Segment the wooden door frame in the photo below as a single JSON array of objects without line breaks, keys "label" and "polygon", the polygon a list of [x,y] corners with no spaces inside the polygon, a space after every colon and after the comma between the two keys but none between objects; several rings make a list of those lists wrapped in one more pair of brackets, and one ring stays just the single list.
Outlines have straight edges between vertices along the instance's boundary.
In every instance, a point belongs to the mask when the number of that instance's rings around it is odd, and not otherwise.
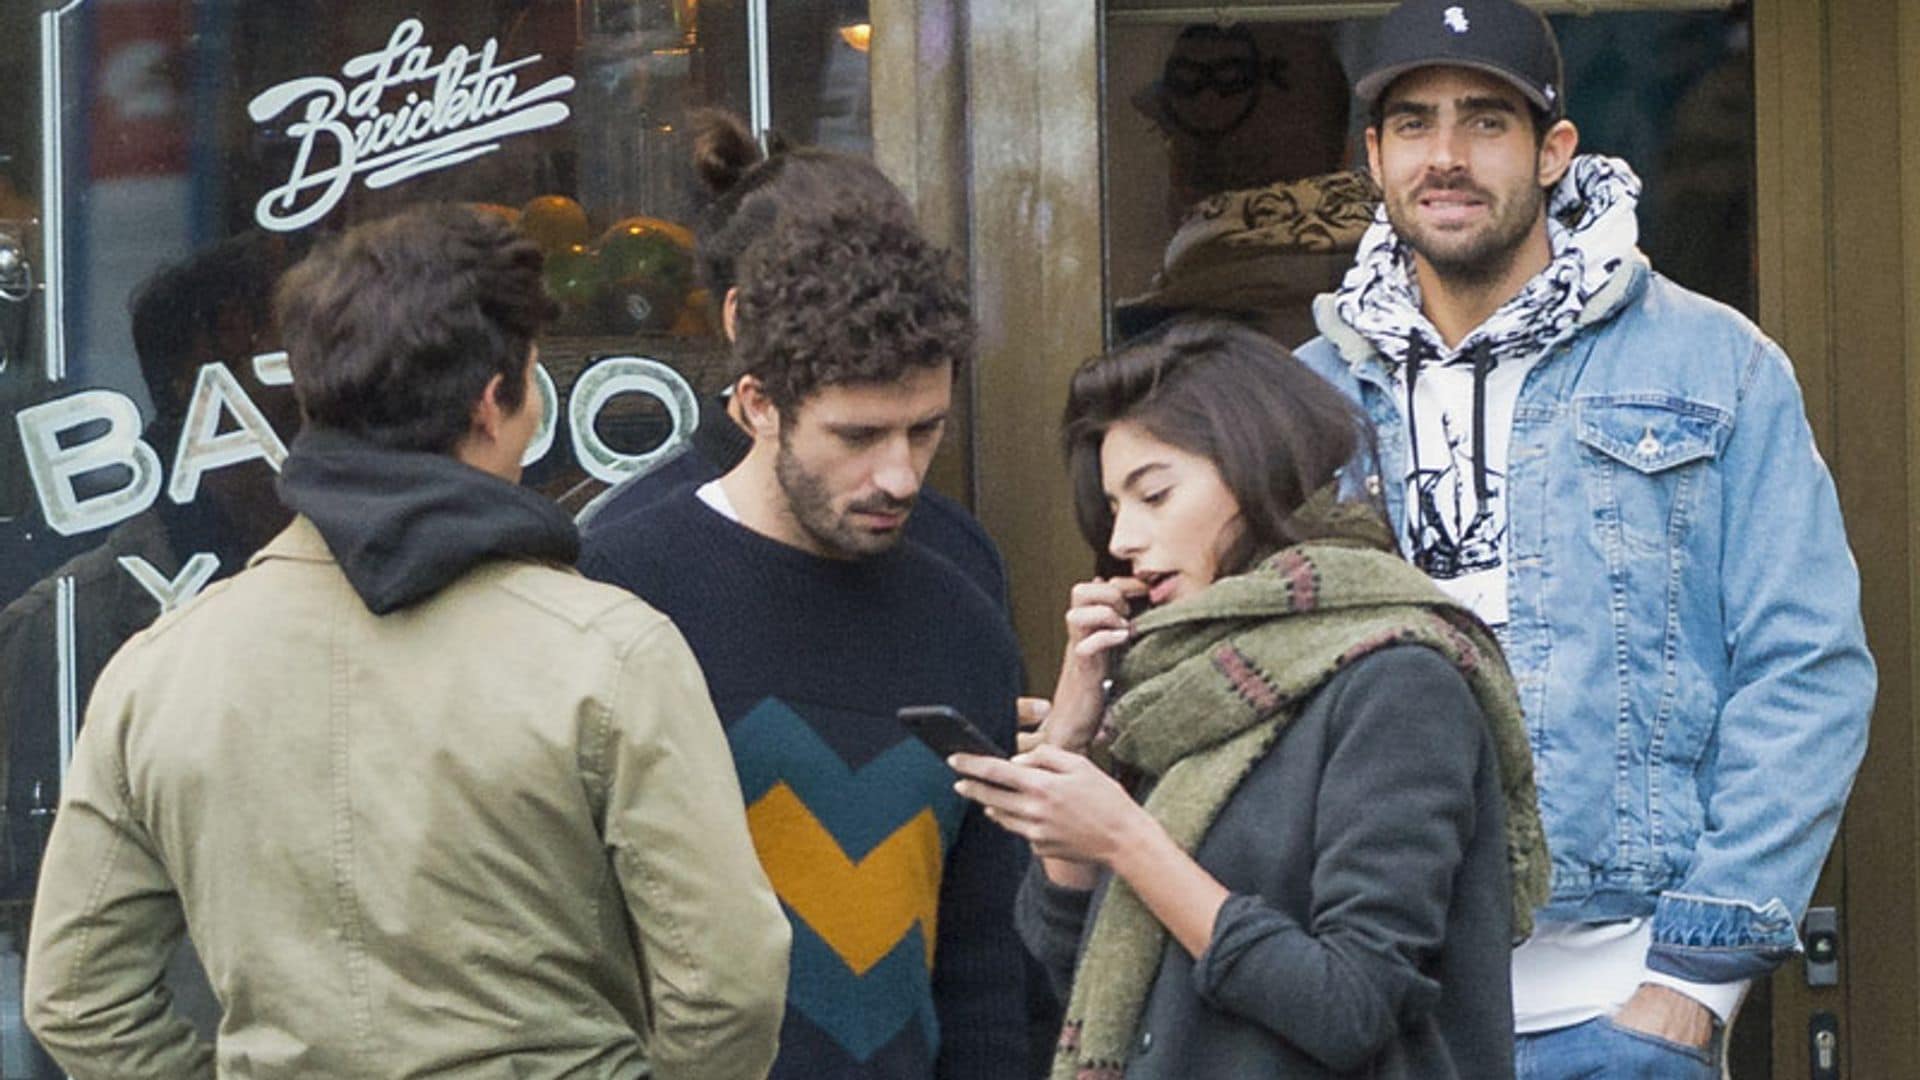
[{"label": "wooden door frame", "polygon": [[1843,1076],[1859,1078],[1905,1075],[1920,1053],[1920,807],[1913,701],[1917,656],[1914,647],[1914,508],[1920,505],[1920,478],[1911,466],[1920,452],[1920,434],[1911,420],[1920,401],[1920,370],[1907,359],[1920,354],[1920,116],[1920,5],[1914,0],[1756,0],[1754,12],[1759,320],[1794,359],[1818,442],[1833,471],[1863,583],[1862,609],[1880,678],[1869,749],[1815,903],[1837,907],[1841,916],[1841,983],[1829,989],[1808,988],[1803,961],[1791,961],[1773,978],[1774,1076],[1783,1080],[1808,1076],[1808,1019],[1818,1009],[1840,1018]]},{"label": "wooden door frame", "polygon": [[1102,160],[1100,139],[1101,5],[1083,0],[968,0],[970,242],[973,295],[979,327],[973,460],[977,474],[975,512],[1001,545],[1009,566],[1014,624],[1024,648],[1030,686],[1050,693],[1064,635],[1060,620],[1069,586],[1089,573],[1093,562],[1071,513],[1056,434],[1070,374],[1079,362],[1103,349]]},{"label": "wooden door frame", "polygon": [[[962,269],[970,264],[966,23],[966,0],[871,0],[870,88],[875,164],[906,194],[927,237],[949,249]],[[972,460],[979,364],[961,373],[946,433],[927,482],[952,497],[972,506],[975,502],[975,471]]]}]

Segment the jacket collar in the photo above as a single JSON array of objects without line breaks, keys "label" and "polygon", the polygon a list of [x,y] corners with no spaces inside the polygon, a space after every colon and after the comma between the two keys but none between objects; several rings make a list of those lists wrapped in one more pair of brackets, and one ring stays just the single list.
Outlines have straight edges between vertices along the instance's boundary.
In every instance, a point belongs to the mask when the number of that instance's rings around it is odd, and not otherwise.
[{"label": "jacket collar", "polygon": [[[1381,352],[1363,335],[1339,316],[1335,293],[1323,293],[1314,299],[1313,310],[1316,327],[1360,380],[1384,386],[1391,382],[1391,373]],[[1651,282],[1652,268],[1648,261],[1636,252],[1636,257],[1584,306],[1579,324],[1582,329],[1607,321],[1634,304],[1645,292]]]},{"label": "jacket collar", "polygon": [[316,526],[303,515],[295,515],[291,522],[265,545],[248,558],[246,566],[250,568],[270,560],[279,559],[302,562],[332,563],[336,561]]}]

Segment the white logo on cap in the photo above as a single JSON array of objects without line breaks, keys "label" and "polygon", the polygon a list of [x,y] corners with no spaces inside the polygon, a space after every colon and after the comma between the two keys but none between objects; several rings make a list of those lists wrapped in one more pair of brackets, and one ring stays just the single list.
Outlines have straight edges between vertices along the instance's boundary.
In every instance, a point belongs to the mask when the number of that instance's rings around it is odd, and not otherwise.
[{"label": "white logo on cap", "polygon": [[1446,9],[1443,16],[1446,27],[1455,34],[1463,34],[1469,32],[1470,24],[1463,7],[1453,6]]}]

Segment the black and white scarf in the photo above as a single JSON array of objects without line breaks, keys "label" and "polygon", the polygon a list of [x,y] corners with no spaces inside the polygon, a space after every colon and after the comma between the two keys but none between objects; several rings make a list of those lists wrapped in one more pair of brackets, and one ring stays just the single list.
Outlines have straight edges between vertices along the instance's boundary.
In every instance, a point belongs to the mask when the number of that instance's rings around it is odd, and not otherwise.
[{"label": "black and white scarf", "polygon": [[1490,368],[1509,358],[1534,358],[1571,337],[1581,327],[1610,315],[1623,297],[1631,275],[1624,272],[1638,261],[1636,208],[1642,182],[1623,160],[1595,155],[1577,157],[1549,198],[1547,225],[1553,261],[1524,288],[1451,349],[1422,311],[1411,249],[1389,223],[1384,203],[1380,206],[1339,291],[1323,299],[1321,327],[1351,359],[1360,353],[1351,337],[1356,335],[1396,369],[1416,350],[1427,363],[1469,363],[1479,356]]}]

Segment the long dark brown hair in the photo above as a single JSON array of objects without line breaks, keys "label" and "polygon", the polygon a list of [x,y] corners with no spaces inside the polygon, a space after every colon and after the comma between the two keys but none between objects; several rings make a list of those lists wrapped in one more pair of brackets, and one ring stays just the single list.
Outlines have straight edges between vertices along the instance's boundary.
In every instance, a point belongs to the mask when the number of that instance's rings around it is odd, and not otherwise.
[{"label": "long dark brown hair", "polygon": [[1101,481],[1100,448],[1109,429],[1122,421],[1137,424],[1157,440],[1212,461],[1239,506],[1244,529],[1220,559],[1222,576],[1241,572],[1272,551],[1308,540],[1338,538],[1391,546],[1378,501],[1342,507],[1341,513],[1305,515],[1298,513],[1315,494],[1335,486],[1348,465],[1375,466],[1374,442],[1367,419],[1340,391],[1311,371],[1272,338],[1242,323],[1218,316],[1185,316],[1168,322],[1079,367],[1072,379],[1061,433],[1079,529],[1099,555],[1103,574],[1123,571],[1106,552],[1115,520]]}]

